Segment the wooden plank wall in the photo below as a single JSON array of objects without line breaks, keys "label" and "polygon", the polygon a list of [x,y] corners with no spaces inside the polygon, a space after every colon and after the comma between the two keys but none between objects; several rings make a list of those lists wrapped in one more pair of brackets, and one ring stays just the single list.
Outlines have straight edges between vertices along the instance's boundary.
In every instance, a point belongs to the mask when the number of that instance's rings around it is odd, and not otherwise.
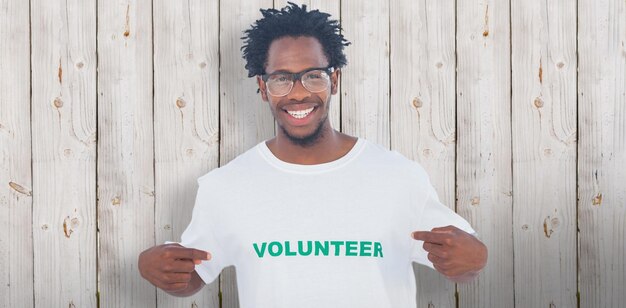
[{"label": "wooden plank wall", "polygon": [[31,50],[31,101],[33,213],[32,222],[34,277],[34,302],[37,307],[92,307],[97,305],[97,286],[96,203],[96,146],[97,123],[96,74],[97,64],[96,39],[96,2],[77,0],[35,0],[30,2]]},{"label": "wooden plank wall", "polygon": [[[339,94],[333,97],[330,116],[333,128],[368,139],[422,163],[444,202],[470,221],[491,252],[487,268],[474,283],[454,285],[429,269],[415,265],[418,307],[620,307],[626,300],[626,168],[626,3],[621,0],[468,0],[464,1],[298,0],[312,8],[328,12],[342,22],[344,36],[353,43],[346,50],[349,63],[343,70]],[[199,176],[226,163],[255,144],[276,134],[276,127],[269,109],[257,94],[255,80],[247,77],[240,51],[242,31],[260,17],[259,8],[283,7],[288,0],[188,1],[0,0],[0,235],[0,307],[239,307],[235,268],[227,268],[219,279],[191,298],[175,298],[155,288],[138,275],[137,254],[153,245],[178,238],[190,220]]]}]

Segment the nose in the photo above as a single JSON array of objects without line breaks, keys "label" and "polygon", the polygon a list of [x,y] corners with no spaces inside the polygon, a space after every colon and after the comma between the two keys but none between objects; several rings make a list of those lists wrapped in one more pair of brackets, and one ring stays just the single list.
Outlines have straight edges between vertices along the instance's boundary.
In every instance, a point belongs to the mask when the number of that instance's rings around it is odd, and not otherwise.
[{"label": "nose", "polygon": [[300,80],[296,80],[291,91],[288,95],[291,99],[301,101],[305,98],[310,96],[311,94],[302,84]]}]

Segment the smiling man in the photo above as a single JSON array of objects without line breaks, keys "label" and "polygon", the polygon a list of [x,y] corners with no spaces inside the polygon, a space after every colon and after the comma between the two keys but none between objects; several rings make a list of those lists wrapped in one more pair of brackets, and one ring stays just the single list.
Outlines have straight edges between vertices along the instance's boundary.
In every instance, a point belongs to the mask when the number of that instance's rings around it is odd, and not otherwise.
[{"label": "smiling man", "polygon": [[343,134],[332,128],[328,116],[332,95],[336,93],[342,67],[347,63],[343,50],[349,43],[341,36],[338,21],[328,20],[330,15],[291,4],[281,10],[261,10],[264,16],[247,31],[243,51],[250,77],[256,77],[261,98],[269,107],[279,127],[276,137],[258,144],[224,166],[213,170],[198,179],[199,186],[192,218],[179,243],[168,243],[147,249],[139,256],[139,268],[142,276],[156,286],[175,296],[189,296],[215,280],[225,266],[235,265],[241,307],[415,307],[415,279],[411,263],[417,262],[433,268],[452,281],[463,282],[474,279],[487,262],[487,248],[474,235],[469,223],[440,202],[427,174],[419,164],[368,140]]}]

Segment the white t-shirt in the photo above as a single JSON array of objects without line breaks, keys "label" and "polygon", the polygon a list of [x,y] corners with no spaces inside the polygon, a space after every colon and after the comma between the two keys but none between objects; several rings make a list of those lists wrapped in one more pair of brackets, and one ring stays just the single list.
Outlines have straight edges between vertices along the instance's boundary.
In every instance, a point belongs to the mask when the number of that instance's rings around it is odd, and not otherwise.
[{"label": "white t-shirt", "polygon": [[418,163],[360,137],[354,147],[345,155],[335,161],[314,165],[300,165],[280,161],[263,141],[225,165],[198,178],[199,187],[191,222],[181,237],[180,245],[209,251],[213,258],[196,266],[197,273],[207,284],[216,279],[224,267],[234,265],[236,269],[240,306],[244,308],[255,307],[416,307],[415,278],[411,263],[416,262],[433,267],[422,247],[423,242],[411,239],[410,232],[454,225],[469,233],[475,233],[468,222],[441,203],[424,170]]}]

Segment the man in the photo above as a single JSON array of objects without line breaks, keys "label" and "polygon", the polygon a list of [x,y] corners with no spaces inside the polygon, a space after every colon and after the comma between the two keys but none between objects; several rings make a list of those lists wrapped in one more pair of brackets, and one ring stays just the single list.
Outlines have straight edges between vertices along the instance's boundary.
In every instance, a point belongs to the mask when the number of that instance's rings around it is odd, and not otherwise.
[{"label": "man", "polygon": [[471,281],[486,264],[487,248],[473,235],[474,231],[466,221],[441,203],[423,168],[417,163],[374,143],[338,132],[331,127],[328,117],[331,95],[336,93],[342,67],[347,63],[342,49],[349,44],[340,33],[339,22],[327,20],[330,15],[291,4],[282,10],[261,10],[263,17],[248,30],[243,51],[250,77],[256,76],[262,100],[267,102],[280,129],[275,138],[260,143],[221,168],[215,169],[198,179],[199,188],[191,222],[181,237],[181,242],[156,246],[145,251],[139,256],[139,268],[143,277],[158,287],[175,296],[189,296],[217,278],[224,266],[235,265],[241,307],[415,307],[415,283],[411,263],[416,262],[432,267],[454,282]]}]

